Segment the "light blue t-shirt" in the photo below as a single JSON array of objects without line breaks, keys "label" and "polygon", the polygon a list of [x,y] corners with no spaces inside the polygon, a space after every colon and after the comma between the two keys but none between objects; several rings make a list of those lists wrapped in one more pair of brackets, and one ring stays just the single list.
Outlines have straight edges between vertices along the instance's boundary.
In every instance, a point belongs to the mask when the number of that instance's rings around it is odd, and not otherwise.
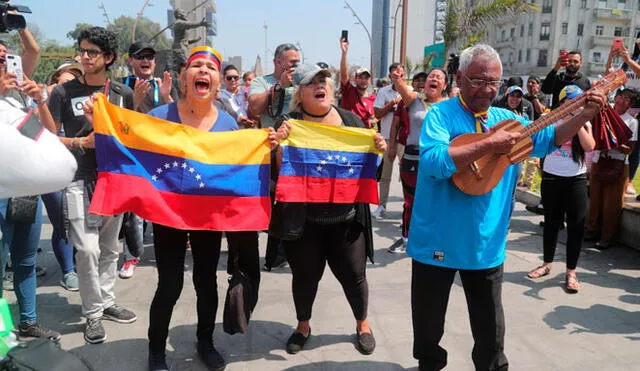
[{"label": "light blue t-shirt", "polygon": [[[289,107],[292,95],[295,89],[292,85],[291,87],[285,88],[284,100],[281,112],[273,112],[277,116],[273,117],[268,114],[268,106],[260,116],[261,128],[274,127],[276,118],[282,114],[290,113],[290,107]],[[264,76],[256,77],[252,82],[248,96],[251,96],[255,94],[261,94],[269,90],[276,84],[277,80],[274,75],[266,75]],[[272,103],[273,111],[277,110],[279,101],[276,99]]]},{"label": "light blue t-shirt", "polygon": [[[506,241],[515,187],[519,174],[519,166],[511,166],[507,168],[502,179],[494,189],[486,194],[477,196],[468,195],[459,190],[450,178],[458,170],[447,150],[452,139],[462,134],[475,132],[475,120],[471,114],[462,107],[458,98],[453,98],[431,106],[425,118],[420,137],[420,156],[418,177],[409,235],[407,254],[421,263],[451,268],[472,270],[492,268],[504,263]],[[533,156],[542,157],[556,149],[554,127],[550,126],[535,134],[532,138],[534,145]],[[487,126],[491,127],[504,120],[517,119],[527,126],[530,122],[509,111],[500,108],[490,107]]]}]

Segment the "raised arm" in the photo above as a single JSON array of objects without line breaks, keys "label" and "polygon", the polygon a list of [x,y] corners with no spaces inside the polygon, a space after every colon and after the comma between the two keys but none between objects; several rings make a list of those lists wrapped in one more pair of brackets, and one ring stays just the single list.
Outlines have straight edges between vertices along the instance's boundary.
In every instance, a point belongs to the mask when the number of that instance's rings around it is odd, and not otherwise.
[{"label": "raised arm", "polygon": [[24,50],[22,57],[22,62],[23,72],[26,76],[31,77],[37,66],[40,55],[40,48],[35,39],[28,29],[23,29],[18,31],[21,39]]},{"label": "raised arm", "polygon": [[349,46],[349,42],[342,38],[340,40],[342,55],[341,53],[340,72],[340,82],[341,86],[347,84],[349,81],[349,75],[347,59],[347,55]]}]

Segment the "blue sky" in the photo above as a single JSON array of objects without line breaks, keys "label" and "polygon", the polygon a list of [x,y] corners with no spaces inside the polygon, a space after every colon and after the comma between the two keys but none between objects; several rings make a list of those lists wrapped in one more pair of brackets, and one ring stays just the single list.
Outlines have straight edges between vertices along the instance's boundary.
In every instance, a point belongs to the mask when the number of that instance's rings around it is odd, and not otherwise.
[{"label": "blue sky", "polygon": [[[344,0],[217,0],[217,15],[218,35],[215,40],[215,47],[222,53],[225,60],[230,56],[239,55],[243,57],[243,67],[247,69],[253,66],[257,54],[264,55],[265,37],[263,23],[267,22],[267,46],[271,51],[279,44],[285,42],[300,43],[305,59],[311,62],[324,61],[337,67],[340,58],[339,39],[342,28],[349,30],[349,37],[351,44],[349,59],[351,64],[369,65],[369,41],[364,29],[358,24],[354,24],[355,20],[349,10],[344,8]],[[75,24],[83,22],[103,26],[107,23],[98,6],[103,2],[108,15],[112,19],[125,15],[135,17],[145,0],[12,0],[13,3],[27,5],[32,8],[33,14],[27,16],[27,21],[38,25],[48,39],[53,39],[65,44],[72,44],[72,41],[65,38],[66,33],[73,28]],[[152,0],[153,6],[146,9],[144,15],[165,27],[169,0]],[[370,29],[372,0],[348,0],[366,25]],[[265,68],[269,74],[272,70],[272,62]]]}]

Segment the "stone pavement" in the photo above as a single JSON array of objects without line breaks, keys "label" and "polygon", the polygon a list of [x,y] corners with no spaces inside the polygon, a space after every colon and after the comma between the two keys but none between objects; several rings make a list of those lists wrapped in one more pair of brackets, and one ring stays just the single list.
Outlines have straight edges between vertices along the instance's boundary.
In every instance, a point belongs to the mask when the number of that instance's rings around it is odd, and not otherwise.
[{"label": "stone pavement", "polygon": [[[541,217],[526,212],[522,204],[518,204],[513,217],[509,239],[503,292],[506,320],[506,353],[513,370],[640,370],[640,251],[622,247],[601,252],[586,246],[579,262],[578,277],[582,283],[582,291],[575,295],[566,294],[562,287],[564,276],[564,245],[559,243],[555,267],[550,275],[537,282],[525,278],[526,273],[542,260]],[[288,355],[283,348],[296,323],[290,287],[290,269],[285,268],[263,273],[259,300],[248,334],[230,336],[222,331],[221,321],[226,282],[226,247],[218,267],[218,291],[220,299],[215,336],[215,344],[228,362],[227,370],[415,370],[418,363],[412,358],[412,334],[410,304],[410,259],[403,255],[388,254],[385,250],[400,237],[401,184],[393,182],[387,220],[374,222],[377,263],[368,265],[370,295],[369,316],[378,346],[373,356],[362,356],[354,347],[355,322],[340,286],[328,268],[321,283],[315,304],[312,322],[312,335],[305,350],[296,355]],[[41,323],[63,333],[61,346],[84,357],[98,370],[146,370],[148,310],[157,282],[152,248],[148,245],[144,258],[133,279],[117,281],[118,303],[133,309],[138,315],[138,321],[128,326],[105,321],[109,339],[102,345],[89,345],[83,341],[79,293],[67,292],[59,286],[60,272],[49,244],[50,224],[43,229],[39,264],[47,266],[48,274],[38,280],[38,310]],[[188,252],[185,283],[182,295],[174,311],[168,343],[168,360],[171,370],[206,370],[195,352],[195,295],[191,278],[191,260]],[[457,279],[451,293],[443,345],[449,352],[449,370],[473,370],[470,352],[473,346],[464,294]],[[261,256],[265,255],[266,236],[261,233]],[[14,292],[7,292],[8,301],[15,302]]]}]

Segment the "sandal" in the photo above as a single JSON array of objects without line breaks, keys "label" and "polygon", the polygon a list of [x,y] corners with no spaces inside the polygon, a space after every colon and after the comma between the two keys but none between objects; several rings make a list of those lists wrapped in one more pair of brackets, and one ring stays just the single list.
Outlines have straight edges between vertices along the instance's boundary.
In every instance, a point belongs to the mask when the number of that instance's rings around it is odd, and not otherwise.
[{"label": "sandal", "polygon": [[537,279],[545,276],[549,274],[551,270],[550,266],[541,265],[528,273],[527,276],[528,277],[532,279]]},{"label": "sandal", "polygon": [[572,293],[576,293],[578,292],[580,288],[580,284],[575,274],[566,274],[566,288],[567,292]]}]

